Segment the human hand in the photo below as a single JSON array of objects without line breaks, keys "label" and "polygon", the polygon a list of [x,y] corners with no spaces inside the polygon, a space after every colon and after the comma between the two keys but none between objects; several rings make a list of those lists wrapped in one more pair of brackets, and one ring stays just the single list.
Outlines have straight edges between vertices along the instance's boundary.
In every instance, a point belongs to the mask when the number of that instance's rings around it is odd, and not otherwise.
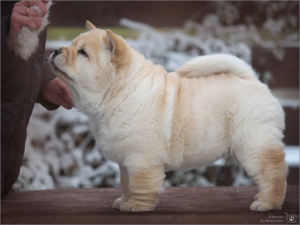
[{"label": "human hand", "polygon": [[66,85],[58,78],[55,78],[49,82],[45,88],[44,93],[44,97],[47,101],[58,105],[62,105],[63,107],[67,109],[71,109],[74,106],[73,103],[71,94]]},{"label": "human hand", "polygon": [[[14,5],[10,19],[10,29],[8,34],[6,38],[7,43],[9,48],[12,53],[14,52],[15,40],[20,31],[23,26],[28,26],[31,31],[35,31],[39,29],[42,25],[42,20],[41,20],[45,15],[47,13],[47,9],[46,5],[49,1],[50,0],[36,1],[31,1],[27,0],[29,1],[22,1],[18,2]],[[29,8],[33,6],[37,6],[40,10],[40,14],[36,9],[31,8]]]}]

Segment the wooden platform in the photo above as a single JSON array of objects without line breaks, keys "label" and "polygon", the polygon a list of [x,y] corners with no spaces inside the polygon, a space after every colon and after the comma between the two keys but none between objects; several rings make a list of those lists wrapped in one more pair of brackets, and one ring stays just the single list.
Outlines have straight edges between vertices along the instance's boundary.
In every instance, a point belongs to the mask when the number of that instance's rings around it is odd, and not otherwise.
[{"label": "wooden platform", "polygon": [[191,224],[244,224],[275,223],[282,224],[287,223],[285,213],[299,215],[299,186],[289,186],[287,193],[286,200],[283,206],[282,210],[265,212],[255,212],[248,210],[257,191],[257,187],[185,187],[167,188],[165,192],[161,195],[159,203],[154,212],[141,212],[135,213],[121,212],[111,207],[114,200],[121,195],[121,189],[108,188],[106,189],[64,189],[40,191],[32,191],[11,193],[2,200],[1,207],[2,214],[1,221],[2,224],[101,224],[109,224],[113,223],[124,224],[153,224],[157,223],[164,224],[186,223]]}]

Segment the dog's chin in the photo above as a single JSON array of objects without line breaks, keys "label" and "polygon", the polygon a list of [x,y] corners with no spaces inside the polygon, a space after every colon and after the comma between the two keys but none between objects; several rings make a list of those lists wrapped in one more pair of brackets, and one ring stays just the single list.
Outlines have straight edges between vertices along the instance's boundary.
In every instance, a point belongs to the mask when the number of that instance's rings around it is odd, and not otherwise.
[{"label": "dog's chin", "polygon": [[71,84],[73,81],[73,79],[69,77],[66,73],[62,71],[56,66],[54,62],[54,58],[52,56],[49,61],[50,63],[50,65],[53,71],[57,77],[58,77],[66,83],[67,83]]}]

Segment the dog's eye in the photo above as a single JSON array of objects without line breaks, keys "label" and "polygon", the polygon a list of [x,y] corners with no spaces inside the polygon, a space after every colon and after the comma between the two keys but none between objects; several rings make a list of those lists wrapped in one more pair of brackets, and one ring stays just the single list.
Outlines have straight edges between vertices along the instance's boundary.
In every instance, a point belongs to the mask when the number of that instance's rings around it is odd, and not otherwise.
[{"label": "dog's eye", "polygon": [[87,53],[82,49],[81,49],[77,52],[80,54],[86,57],[88,57]]}]

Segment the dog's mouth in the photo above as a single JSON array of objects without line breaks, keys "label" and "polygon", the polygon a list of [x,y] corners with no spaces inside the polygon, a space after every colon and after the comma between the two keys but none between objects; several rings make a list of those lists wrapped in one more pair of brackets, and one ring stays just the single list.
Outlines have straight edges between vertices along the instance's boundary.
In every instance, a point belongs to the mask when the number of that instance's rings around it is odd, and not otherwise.
[{"label": "dog's mouth", "polygon": [[66,74],[66,73],[61,70],[56,66],[54,61],[55,57],[51,57],[49,61],[50,61],[50,64],[52,68],[57,76],[65,81],[69,82],[73,82],[73,79]]}]

